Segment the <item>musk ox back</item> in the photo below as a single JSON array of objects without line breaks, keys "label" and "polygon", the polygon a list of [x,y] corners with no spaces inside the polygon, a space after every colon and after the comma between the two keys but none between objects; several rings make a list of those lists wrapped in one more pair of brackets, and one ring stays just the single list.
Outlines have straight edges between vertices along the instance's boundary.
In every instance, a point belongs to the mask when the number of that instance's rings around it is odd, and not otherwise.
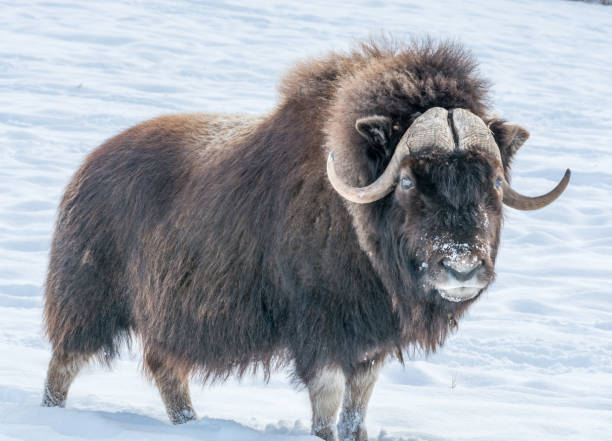
[{"label": "musk ox back", "polygon": [[268,115],[189,114],[157,118],[127,130],[93,151],[72,179],[61,202],[51,252],[45,299],[45,324],[53,349],[43,400],[47,406],[64,405],[69,387],[81,367],[93,356],[110,363],[122,341],[134,335],[143,341],[145,368],[159,388],[171,421],[177,424],[195,418],[187,387],[190,374],[216,380],[262,366],[267,375],[275,365],[291,365],[297,381],[307,386],[313,409],[313,433],[327,440],[337,440],[336,417],[340,407],[339,435],[344,439],[366,440],[364,421],[367,403],[382,362],[412,347],[434,352],[468,306],[491,284],[501,228],[503,203],[519,209],[541,208],[560,195],[569,181],[569,171],[554,191],[533,199],[516,193],[508,183],[512,157],[529,136],[525,129],[488,117],[487,84],[477,74],[472,57],[457,45],[429,43],[396,48],[368,43],[348,54],[336,54],[299,64],[282,82],[280,104]]}]

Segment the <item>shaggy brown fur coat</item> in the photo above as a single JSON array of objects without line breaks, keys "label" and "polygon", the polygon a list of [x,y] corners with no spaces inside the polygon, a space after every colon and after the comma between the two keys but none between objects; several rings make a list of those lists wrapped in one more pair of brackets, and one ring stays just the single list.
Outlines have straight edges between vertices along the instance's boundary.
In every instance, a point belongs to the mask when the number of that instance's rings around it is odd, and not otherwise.
[{"label": "shaggy brown fur coat", "polygon": [[[353,185],[370,183],[383,171],[393,152],[374,149],[355,129],[355,119],[372,114],[391,117],[399,137],[419,114],[432,107],[464,108],[486,119],[487,84],[479,76],[471,56],[457,45],[424,43],[397,48],[369,43],[350,53],[309,60],[292,69],[280,86],[281,98],[275,110],[264,116],[198,114],[161,117],[137,126],[113,138],[90,154],[69,185],[60,206],[46,286],[45,325],[55,353],[95,355],[110,361],[116,354],[121,341],[134,334],[141,338],[146,352],[210,379],[243,372],[251,366],[263,366],[267,373],[274,362],[293,362],[297,379],[307,382],[320,367],[333,362],[349,374],[363,359],[378,359],[415,346],[430,352],[443,342],[449,328],[448,314],[458,318],[471,302],[451,303],[424,296],[415,282],[415,270],[393,231],[402,226],[391,223],[389,198],[359,207],[346,202],[331,188],[324,171],[328,150],[335,149],[340,174]],[[516,128],[496,120],[490,122],[507,168],[514,150]]]}]

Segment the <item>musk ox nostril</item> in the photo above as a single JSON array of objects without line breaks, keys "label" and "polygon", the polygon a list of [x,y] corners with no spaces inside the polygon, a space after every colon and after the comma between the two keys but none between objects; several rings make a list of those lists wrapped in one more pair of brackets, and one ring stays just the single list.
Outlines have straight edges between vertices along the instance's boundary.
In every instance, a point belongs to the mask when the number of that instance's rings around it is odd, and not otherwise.
[{"label": "musk ox nostril", "polygon": [[443,267],[459,281],[465,281],[471,279],[478,271],[484,265],[482,260],[470,262],[466,262],[465,260],[454,260],[443,258],[440,263]]}]

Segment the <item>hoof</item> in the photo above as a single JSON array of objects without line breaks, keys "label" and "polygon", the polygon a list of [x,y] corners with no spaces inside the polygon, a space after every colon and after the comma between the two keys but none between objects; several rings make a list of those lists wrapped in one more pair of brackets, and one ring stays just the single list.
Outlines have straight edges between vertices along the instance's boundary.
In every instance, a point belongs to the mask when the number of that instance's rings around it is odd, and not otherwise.
[{"label": "hoof", "polygon": [[177,425],[186,423],[190,421],[197,420],[197,416],[193,409],[187,408],[180,410],[176,411],[169,415],[170,420],[172,424]]},{"label": "hoof", "polygon": [[61,407],[61,408],[65,407],[66,398],[66,394],[59,392],[53,392],[46,388],[42,398],[41,406],[46,407]]},{"label": "hoof", "polygon": [[338,441],[338,438],[336,434],[336,430],[332,427],[330,426],[326,426],[321,428],[315,429],[313,429],[312,434],[326,441]]}]

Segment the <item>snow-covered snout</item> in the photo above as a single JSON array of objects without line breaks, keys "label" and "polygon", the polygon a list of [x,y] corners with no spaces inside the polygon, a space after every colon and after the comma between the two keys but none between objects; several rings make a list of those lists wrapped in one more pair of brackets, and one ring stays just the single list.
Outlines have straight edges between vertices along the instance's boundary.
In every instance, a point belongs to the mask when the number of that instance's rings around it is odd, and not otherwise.
[{"label": "snow-covered snout", "polygon": [[436,238],[433,243],[433,255],[429,260],[435,262],[431,264],[423,263],[422,268],[426,270],[426,274],[423,278],[423,289],[436,291],[443,298],[452,302],[458,302],[472,299],[485,289],[491,281],[493,276],[493,263],[487,252],[489,248],[478,241],[475,246],[464,243],[457,243],[451,240],[444,241]]}]

